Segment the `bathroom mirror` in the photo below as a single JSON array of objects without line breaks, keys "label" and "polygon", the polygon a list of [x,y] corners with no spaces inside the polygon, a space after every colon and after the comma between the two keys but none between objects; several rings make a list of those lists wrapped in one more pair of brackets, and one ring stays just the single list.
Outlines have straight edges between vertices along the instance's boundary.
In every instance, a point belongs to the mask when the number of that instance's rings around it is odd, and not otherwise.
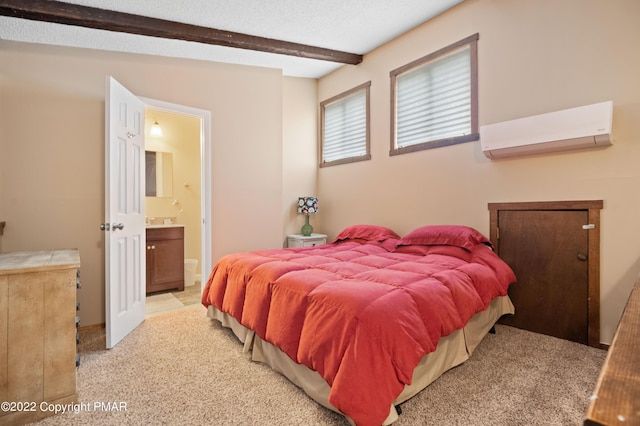
[{"label": "bathroom mirror", "polygon": [[145,151],[145,168],[146,188],[145,195],[149,197],[169,197],[173,196],[173,164],[172,153],[151,151]]}]

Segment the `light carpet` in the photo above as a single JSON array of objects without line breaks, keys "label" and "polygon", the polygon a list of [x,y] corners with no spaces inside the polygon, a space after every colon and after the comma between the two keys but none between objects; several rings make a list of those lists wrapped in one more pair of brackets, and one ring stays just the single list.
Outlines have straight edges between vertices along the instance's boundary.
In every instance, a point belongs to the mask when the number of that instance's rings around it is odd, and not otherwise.
[{"label": "light carpet", "polygon": [[[263,364],[251,361],[248,354],[242,353],[242,346],[232,333],[207,318],[204,307],[197,305],[148,319],[110,351],[104,348],[104,329],[84,333],[79,348],[81,360],[77,378],[79,401],[92,408],[57,415],[40,421],[38,425],[281,425],[348,425],[343,417],[318,405],[295,386]],[[581,423],[606,353],[602,350],[505,326],[498,325],[496,334],[487,336],[468,361],[446,373],[426,389],[402,405],[403,413],[394,425],[577,425]],[[126,403],[126,410],[93,410],[95,402]]]}]

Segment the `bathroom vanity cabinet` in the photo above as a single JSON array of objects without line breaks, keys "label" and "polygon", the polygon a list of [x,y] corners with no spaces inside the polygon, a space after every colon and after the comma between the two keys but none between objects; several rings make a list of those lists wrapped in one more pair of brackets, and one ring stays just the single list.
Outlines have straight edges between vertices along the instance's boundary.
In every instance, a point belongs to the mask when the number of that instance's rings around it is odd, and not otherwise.
[{"label": "bathroom vanity cabinet", "polygon": [[80,258],[77,250],[57,250],[53,251],[18,252],[0,254],[0,401],[4,404],[0,414],[0,425],[24,424],[55,414],[47,408],[55,404],[68,404],[77,402],[76,385],[76,334],[77,320],[76,291]]},{"label": "bathroom vanity cabinet", "polygon": [[166,290],[171,290],[175,289],[180,291],[184,290],[184,226],[178,225],[169,226],[164,225],[146,227],[146,294]]}]

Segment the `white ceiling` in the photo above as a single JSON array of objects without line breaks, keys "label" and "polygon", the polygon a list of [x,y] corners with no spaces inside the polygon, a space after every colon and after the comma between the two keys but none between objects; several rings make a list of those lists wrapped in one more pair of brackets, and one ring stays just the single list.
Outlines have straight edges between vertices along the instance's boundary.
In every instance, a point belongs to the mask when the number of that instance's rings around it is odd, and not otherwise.
[{"label": "white ceiling", "polygon": [[[66,2],[180,22],[358,54],[364,54],[387,42],[459,3],[463,0],[219,0],[66,0]],[[19,19],[0,16],[0,38],[7,40],[128,52],[241,64],[282,69],[284,75],[301,77],[318,78],[342,66],[338,63],[175,40],[170,40]]]}]

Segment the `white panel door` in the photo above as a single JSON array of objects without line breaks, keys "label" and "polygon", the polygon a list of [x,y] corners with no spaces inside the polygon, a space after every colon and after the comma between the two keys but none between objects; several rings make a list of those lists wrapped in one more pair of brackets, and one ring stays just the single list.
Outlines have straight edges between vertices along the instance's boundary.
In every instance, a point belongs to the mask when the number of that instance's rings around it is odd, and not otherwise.
[{"label": "white panel door", "polygon": [[146,275],[144,201],[144,103],[113,78],[107,77],[106,85],[105,130],[106,161],[105,168],[105,222],[104,226],[106,233],[105,261],[106,281],[105,286],[106,310],[106,347],[110,349],[140,324],[145,319],[145,297]]}]

